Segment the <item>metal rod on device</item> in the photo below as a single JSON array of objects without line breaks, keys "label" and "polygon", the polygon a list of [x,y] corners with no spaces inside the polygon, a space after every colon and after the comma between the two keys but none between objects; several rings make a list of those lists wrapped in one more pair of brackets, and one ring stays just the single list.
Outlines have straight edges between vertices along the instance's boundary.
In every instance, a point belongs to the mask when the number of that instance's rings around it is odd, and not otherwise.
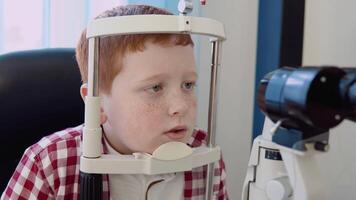
[{"label": "metal rod on device", "polygon": [[[101,130],[99,118],[98,118],[100,102],[99,95],[99,45],[100,39],[95,37],[89,39],[88,56],[88,93],[86,98],[85,109],[85,121],[83,131],[83,156],[89,158],[95,159],[100,156],[101,136]],[[102,174],[87,173],[80,170],[80,200],[103,200],[103,195]]]},{"label": "metal rod on device", "polygon": [[[88,96],[99,96],[99,53],[100,39],[96,37],[89,39],[89,51],[88,73]],[[94,48],[91,47],[94,46]]]},{"label": "metal rod on device", "polygon": [[[218,69],[219,65],[220,48],[221,42],[217,39],[211,40],[212,44],[212,52],[211,75],[210,86],[209,103],[208,124],[208,128],[207,143],[210,148],[215,147],[216,128],[217,100]],[[214,163],[211,163],[207,165],[207,173],[206,192],[205,196],[206,200],[210,200],[213,195],[213,185],[214,167]]]}]

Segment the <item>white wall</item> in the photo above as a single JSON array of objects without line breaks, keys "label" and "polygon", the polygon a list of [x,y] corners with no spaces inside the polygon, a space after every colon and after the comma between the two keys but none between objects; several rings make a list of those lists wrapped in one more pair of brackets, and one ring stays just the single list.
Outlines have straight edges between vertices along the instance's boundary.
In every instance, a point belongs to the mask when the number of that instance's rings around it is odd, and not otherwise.
[{"label": "white wall", "polygon": [[[349,66],[356,66],[356,14],[355,16],[356,1],[352,0],[307,0],[306,4],[304,42],[303,61],[303,65],[326,65]],[[331,131],[330,146],[330,152],[322,157],[319,161],[321,171],[327,181],[326,188],[326,193],[329,200],[338,199],[349,200],[356,199],[356,156],[354,147],[356,143],[356,124],[348,121]]]},{"label": "white wall", "polygon": [[[229,191],[230,199],[235,200],[240,199],[242,187],[246,172],[250,150],[252,130],[254,91],[257,28],[258,4],[258,0],[223,0],[225,1],[208,0],[207,5],[201,8],[201,16],[217,19],[225,24],[227,40],[223,45],[222,58],[220,75],[220,97],[218,103],[217,136],[217,144],[222,147],[223,153],[228,175],[227,184]],[[210,43],[202,39],[200,45],[200,70],[199,74],[200,78],[198,94],[200,98],[199,107],[199,126],[206,127],[207,121],[207,104],[209,88],[210,60]]]}]

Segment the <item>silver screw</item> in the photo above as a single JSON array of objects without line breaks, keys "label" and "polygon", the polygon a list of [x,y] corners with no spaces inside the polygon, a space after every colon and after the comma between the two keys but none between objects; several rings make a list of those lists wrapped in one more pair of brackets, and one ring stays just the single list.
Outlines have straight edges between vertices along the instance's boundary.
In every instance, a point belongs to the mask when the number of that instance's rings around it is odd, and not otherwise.
[{"label": "silver screw", "polygon": [[324,83],[328,80],[327,79],[325,76],[322,76],[320,79],[321,82]]}]

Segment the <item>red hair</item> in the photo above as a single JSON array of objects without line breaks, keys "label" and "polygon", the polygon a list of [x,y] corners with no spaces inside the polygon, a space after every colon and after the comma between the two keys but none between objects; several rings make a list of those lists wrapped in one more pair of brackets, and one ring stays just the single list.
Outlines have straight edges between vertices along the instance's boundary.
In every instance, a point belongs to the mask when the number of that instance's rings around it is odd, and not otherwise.
[{"label": "red hair", "polygon": [[[147,41],[166,46],[173,45],[193,45],[193,42],[189,34],[133,34],[131,35],[122,35],[104,36],[100,38],[99,57],[100,55],[99,66],[99,80],[100,78],[99,87],[100,91],[105,93],[110,94],[111,86],[114,79],[122,67],[122,59],[126,53],[139,51],[143,51],[145,48],[145,44]],[[146,5],[128,5],[126,6],[120,6],[106,11],[97,17],[95,19],[102,18],[130,15],[147,15],[151,14],[172,15],[171,13],[166,10]],[[86,37],[86,29],[84,29],[77,45],[76,52],[76,57],[79,67],[83,83],[87,83],[88,71],[88,41]]]}]

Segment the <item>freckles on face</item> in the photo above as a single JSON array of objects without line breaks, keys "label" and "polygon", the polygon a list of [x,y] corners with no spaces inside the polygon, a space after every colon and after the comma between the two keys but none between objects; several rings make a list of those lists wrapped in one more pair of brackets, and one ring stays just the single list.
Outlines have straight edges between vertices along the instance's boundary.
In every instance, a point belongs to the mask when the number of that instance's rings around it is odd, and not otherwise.
[{"label": "freckles on face", "polygon": [[196,108],[197,106],[197,100],[195,95],[191,96],[185,97],[185,100],[190,107],[192,108]]},{"label": "freckles on face", "polygon": [[157,128],[158,123],[162,123],[164,116],[164,107],[163,103],[159,102],[146,102],[140,99],[139,100],[133,101],[132,100],[131,105],[127,105],[129,109],[127,109],[126,116],[131,115],[129,124],[130,123],[131,126],[127,126],[135,130],[136,134],[144,134],[149,129],[153,129]]},{"label": "freckles on face", "polygon": [[166,135],[167,132],[173,128],[179,126],[185,126],[187,130],[186,138],[178,140],[184,143],[190,135],[195,125],[197,104],[194,88],[197,77],[195,69],[193,50],[191,46],[173,46],[165,47],[153,44],[147,44],[145,51],[127,54],[123,60],[123,67],[113,82],[111,96],[109,106],[105,110],[109,115],[108,122],[104,127],[106,134],[112,145],[120,152],[126,153],[139,152],[146,152],[151,153],[161,144],[174,140]]},{"label": "freckles on face", "polygon": [[141,108],[142,112],[146,114],[152,114],[158,111],[163,109],[164,106],[163,106],[161,102],[149,103],[151,102],[144,102],[146,103],[142,103]]},{"label": "freckles on face", "polygon": [[195,126],[197,114],[197,100],[195,95],[192,97],[186,98],[186,101],[188,105],[188,115],[191,121],[193,126]]},{"label": "freckles on face", "polygon": [[164,108],[163,102],[157,101],[145,101],[145,100],[140,98],[136,98],[136,100],[131,102],[131,105],[130,105],[132,113],[133,114],[140,118],[141,117],[147,115],[152,115],[150,116],[157,114],[162,114],[162,112],[161,112]]}]

